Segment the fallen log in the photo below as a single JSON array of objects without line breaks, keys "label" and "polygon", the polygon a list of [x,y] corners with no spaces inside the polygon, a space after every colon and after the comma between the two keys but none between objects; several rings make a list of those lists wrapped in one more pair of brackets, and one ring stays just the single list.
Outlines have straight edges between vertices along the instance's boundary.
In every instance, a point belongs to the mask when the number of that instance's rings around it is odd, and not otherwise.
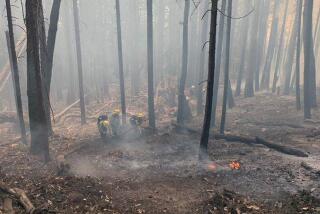
[{"label": "fallen log", "polygon": [[[231,142],[238,142],[243,143],[249,145],[262,145],[279,152],[285,154],[291,155],[299,157],[308,157],[308,154],[300,150],[293,148],[273,143],[269,142],[264,139],[257,137],[250,137],[241,135],[223,134],[219,134],[215,133],[210,137],[219,140],[225,140]],[[177,124],[173,124],[176,128],[179,131],[184,130],[189,132],[193,134],[200,134],[200,131],[187,127]]]},{"label": "fallen log", "polygon": [[34,206],[29,199],[24,191],[18,188],[12,188],[5,184],[4,182],[0,181],[0,191],[2,191],[7,194],[14,196],[24,208],[27,214],[33,214],[36,210]]}]

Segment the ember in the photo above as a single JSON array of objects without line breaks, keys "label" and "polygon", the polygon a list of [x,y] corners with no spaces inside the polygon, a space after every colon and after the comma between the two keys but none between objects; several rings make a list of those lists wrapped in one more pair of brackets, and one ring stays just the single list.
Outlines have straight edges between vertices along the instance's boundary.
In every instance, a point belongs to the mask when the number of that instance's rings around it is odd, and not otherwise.
[{"label": "ember", "polygon": [[234,170],[239,170],[241,167],[240,163],[236,161],[232,161],[229,165],[230,168]]}]

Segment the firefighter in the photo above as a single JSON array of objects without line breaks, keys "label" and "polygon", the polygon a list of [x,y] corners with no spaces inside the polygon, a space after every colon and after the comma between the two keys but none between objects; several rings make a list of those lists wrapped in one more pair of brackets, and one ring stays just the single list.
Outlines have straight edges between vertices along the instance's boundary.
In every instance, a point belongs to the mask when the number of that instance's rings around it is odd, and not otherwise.
[{"label": "firefighter", "polygon": [[107,137],[110,132],[110,124],[109,119],[107,114],[103,114],[105,115],[101,115],[98,117],[97,124],[100,135],[105,141]]},{"label": "firefighter", "polygon": [[121,124],[120,123],[120,111],[119,109],[115,109],[112,113],[110,121],[111,129],[113,137],[114,136],[118,136],[119,134]]},{"label": "firefighter", "polygon": [[145,121],[145,117],[143,113],[139,113],[135,115],[132,115],[129,120],[131,125],[135,131],[139,132],[140,135],[142,132],[142,131],[141,127],[144,121]]}]

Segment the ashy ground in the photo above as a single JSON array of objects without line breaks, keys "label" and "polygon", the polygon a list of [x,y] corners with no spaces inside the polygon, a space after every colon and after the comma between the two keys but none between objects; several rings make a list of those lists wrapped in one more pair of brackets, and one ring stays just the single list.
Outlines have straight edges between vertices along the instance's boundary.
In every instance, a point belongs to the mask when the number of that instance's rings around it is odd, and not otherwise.
[{"label": "ashy ground", "polygon": [[[53,157],[64,154],[66,163],[70,164],[70,171],[64,176],[57,176],[57,162],[54,157],[52,162],[46,165],[28,153],[28,148],[16,143],[9,143],[16,135],[7,129],[2,135],[0,145],[0,171],[1,179],[10,186],[24,189],[34,205],[53,213],[289,213],[320,213],[320,113],[315,109],[313,120],[304,121],[302,113],[295,110],[295,101],[293,97],[281,97],[268,94],[261,94],[253,98],[240,98],[236,100],[236,107],[227,111],[227,133],[253,137],[258,136],[270,142],[301,150],[308,154],[308,157],[298,157],[284,154],[264,146],[252,145],[221,140],[210,140],[209,149],[209,161],[199,164],[198,160],[199,134],[195,133],[177,131],[170,121],[174,117],[162,116],[158,134],[140,137],[132,135],[130,130],[118,139],[113,139],[106,143],[100,139],[96,128],[95,119],[103,107],[112,107],[107,104],[94,105],[90,108],[88,125],[80,127],[76,121],[79,112],[75,109],[57,121],[54,136],[51,140],[51,153]],[[195,130],[200,130],[202,118],[198,117],[186,126]],[[233,169],[228,165],[233,161],[240,163],[240,169]],[[15,201],[14,205],[16,212],[24,213],[23,209]],[[8,197],[0,193],[0,198]]]}]

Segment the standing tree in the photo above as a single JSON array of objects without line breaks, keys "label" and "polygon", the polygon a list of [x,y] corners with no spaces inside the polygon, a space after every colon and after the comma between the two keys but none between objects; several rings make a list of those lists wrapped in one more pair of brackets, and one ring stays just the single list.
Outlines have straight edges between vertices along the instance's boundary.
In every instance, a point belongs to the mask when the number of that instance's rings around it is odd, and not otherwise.
[{"label": "standing tree", "polygon": [[[199,72],[198,81],[199,83],[197,87],[197,114],[199,115],[203,113],[203,103],[202,84],[199,84],[203,81],[205,70],[205,61],[206,53],[203,49],[200,54]],[[206,44],[208,37],[208,24],[209,22],[207,18],[205,17],[204,17],[202,25],[201,40],[204,43],[202,44]],[[205,13],[206,12],[209,5],[209,0],[205,0],[203,4],[203,10],[201,10]]]},{"label": "standing tree", "polygon": [[153,0],[147,0],[147,46],[148,52],[147,50],[148,58],[148,105],[149,123],[149,127],[153,129],[153,130],[156,128],[155,121],[154,98],[154,85],[153,64],[153,14],[152,9],[153,3],[152,5]]},{"label": "standing tree", "polygon": [[[224,15],[221,14],[220,17],[219,21],[218,38],[217,46],[216,51],[218,52],[214,55],[216,55],[216,58],[215,67],[216,65],[215,72],[214,88],[213,93],[213,107],[211,119],[211,126],[215,126],[217,104],[218,100],[218,96],[220,77],[220,72],[222,61],[222,55],[223,43],[224,35],[223,37],[224,31]],[[221,10],[223,14],[224,13],[226,8],[227,0],[222,0]]]},{"label": "standing tree", "polygon": [[122,119],[122,123],[125,124],[126,122],[126,110],[125,93],[124,78],[123,65],[123,61],[122,42],[121,23],[120,4],[119,0],[116,0],[116,10],[117,28],[117,34],[118,50],[118,54],[119,72],[120,87],[121,101]]},{"label": "standing tree", "polygon": [[81,123],[82,125],[86,123],[85,103],[84,91],[83,84],[83,80],[82,61],[81,42],[80,35],[79,16],[78,0],[73,0],[73,13],[74,17],[75,33],[76,45],[77,59],[78,71],[79,85],[80,101],[81,119]]},{"label": "standing tree", "polygon": [[187,102],[186,97],[184,92],[186,83],[188,64],[188,29],[189,21],[190,1],[192,0],[185,0],[184,16],[183,27],[183,37],[182,58],[182,65],[180,81],[178,95],[178,105],[177,122],[178,124],[182,124],[184,122],[186,114],[186,106]]},{"label": "standing tree", "polygon": [[19,121],[21,137],[23,143],[25,144],[27,143],[25,126],[23,114],[23,110],[21,98],[20,82],[19,78],[19,74],[17,58],[15,47],[14,36],[12,18],[11,7],[10,0],[6,0],[7,19],[9,32],[6,32],[7,39],[8,45],[8,50],[10,61],[11,68],[12,72],[13,81],[15,96],[17,114]]},{"label": "standing tree", "polygon": [[226,117],[227,103],[229,88],[230,81],[229,79],[229,75],[230,55],[230,49],[231,29],[231,19],[230,17],[232,17],[232,0],[228,0],[228,8],[227,6],[228,16],[229,16],[227,20],[226,39],[226,54],[224,78],[224,82],[223,101],[222,112],[220,129],[220,133],[224,135]]},{"label": "standing tree", "polygon": [[316,102],[314,95],[316,93],[314,88],[315,82],[315,64],[313,44],[312,24],[313,4],[313,0],[305,0],[304,3],[304,23],[303,21],[304,29],[304,62],[305,60],[304,67],[304,115],[305,119],[310,119],[311,117],[311,107],[313,107],[314,102]]},{"label": "standing tree", "polygon": [[31,138],[31,153],[44,156],[45,161],[49,161],[49,151],[48,132],[48,128],[46,115],[44,103],[43,80],[40,67],[40,57],[39,50],[40,46],[39,33],[40,31],[39,26],[39,16],[40,18],[39,10],[42,6],[40,5],[42,4],[41,0],[26,0],[26,17],[27,39],[27,84],[28,98],[29,118]]},{"label": "standing tree", "polygon": [[213,95],[213,88],[215,76],[215,71],[216,37],[217,14],[217,12],[218,0],[211,0],[212,4],[211,12],[210,31],[209,51],[208,68],[208,77],[207,88],[206,103],[204,119],[203,124],[202,134],[201,136],[199,158],[200,160],[204,160],[207,156],[208,143],[210,127],[211,123],[212,103]]},{"label": "standing tree", "polygon": [[272,89],[272,93],[275,93],[276,91],[277,84],[280,74],[280,67],[281,61],[283,54],[284,41],[286,25],[287,18],[289,5],[289,0],[287,0],[285,6],[285,12],[283,20],[281,32],[280,36],[280,40],[277,54],[276,65],[273,80]]},{"label": "standing tree", "polygon": [[299,8],[298,13],[297,26],[298,24],[297,31],[297,38],[296,57],[296,106],[297,110],[300,110],[301,108],[300,88],[300,60],[301,52],[300,54],[301,38],[301,28],[302,10],[302,0],[298,0],[297,3],[297,7]]}]

